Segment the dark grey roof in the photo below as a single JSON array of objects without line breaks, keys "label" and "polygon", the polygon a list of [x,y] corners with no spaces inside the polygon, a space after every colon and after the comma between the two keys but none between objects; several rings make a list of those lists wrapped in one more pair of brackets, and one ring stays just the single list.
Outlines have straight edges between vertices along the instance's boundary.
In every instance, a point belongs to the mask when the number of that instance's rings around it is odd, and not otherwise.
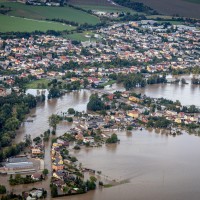
[{"label": "dark grey roof", "polygon": [[13,158],[9,158],[8,161],[10,163],[14,163],[23,162],[27,162],[28,161],[27,157],[15,157]]},{"label": "dark grey roof", "polygon": [[7,168],[29,168],[33,167],[33,163],[31,162],[20,162],[16,163],[6,163],[5,166]]}]

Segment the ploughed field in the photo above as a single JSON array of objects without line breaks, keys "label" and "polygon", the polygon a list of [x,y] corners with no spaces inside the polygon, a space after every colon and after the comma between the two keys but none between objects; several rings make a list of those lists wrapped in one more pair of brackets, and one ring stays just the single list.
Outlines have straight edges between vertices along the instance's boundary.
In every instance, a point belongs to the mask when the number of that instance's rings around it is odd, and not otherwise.
[{"label": "ploughed field", "polygon": [[157,11],[162,14],[169,15],[174,15],[178,14],[180,16],[195,18],[200,18],[200,0],[137,0],[137,2],[141,2]]}]

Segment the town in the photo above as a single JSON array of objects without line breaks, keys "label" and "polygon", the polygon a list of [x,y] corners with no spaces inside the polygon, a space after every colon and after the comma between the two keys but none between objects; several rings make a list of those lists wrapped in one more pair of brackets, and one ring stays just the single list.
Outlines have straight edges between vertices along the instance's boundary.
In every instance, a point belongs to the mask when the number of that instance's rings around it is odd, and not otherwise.
[{"label": "town", "polygon": [[[122,130],[129,131],[150,129],[165,129],[165,134],[174,137],[186,132],[200,135],[200,109],[194,105],[182,105],[179,100],[175,101],[163,98],[154,98],[134,92],[134,88],[143,88],[148,85],[159,84],[178,84],[185,85],[189,84],[184,78],[180,79],[176,78],[170,82],[166,77],[167,74],[179,74],[190,73],[195,74],[191,81],[191,85],[199,85],[200,81],[198,77],[200,64],[199,49],[200,32],[198,22],[195,26],[183,25],[174,25],[169,22],[164,22],[152,20],[142,20],[126,22],[114,23],[93,32],[88,41],[84,42],[79,42],[52,35],[37,35],[21,38],[0,38],[0,64],[1,68],[0,81],[0,117],[1,121],[0,125],[2,129],[0,147],[0,177],[6,177],[7,185],[14,186],[25,184],[29,185],[28,189],[16,195],[16,198],[29,200],[43,198],[58,197],[84,193],[97,188],[121,184],[121,181],[105,179],[99,170],[84,167],[73,154],[75,152],[85,149],[103,148],[112,144],[120,145],[120,140],[117,133]],[[30,124],[35,120],[27,120],[26,115],[40,103],[45,101],[62,97],[66,94],[83,89],[92,93],[87,104],[87,112],[78,112],[75,107],[51,115],[46,119],[49,123],[49,129],[34,138],[30,135],[26,135],[24,141],[12,147],[12,141],[16,136],[16,130],[25,122]],[[62,122],[70,123],[70,129],[57,136],[57,125]],[[123,84],[123,90],[111,92],[104,89],[116,83]],[[35,97],[24,92],[28,89],[40,89]],[[12,187],[7,187],[0,184],[0,193],[5,194],[7,189]],[[44,95],[47,88],[49,95]]]}]

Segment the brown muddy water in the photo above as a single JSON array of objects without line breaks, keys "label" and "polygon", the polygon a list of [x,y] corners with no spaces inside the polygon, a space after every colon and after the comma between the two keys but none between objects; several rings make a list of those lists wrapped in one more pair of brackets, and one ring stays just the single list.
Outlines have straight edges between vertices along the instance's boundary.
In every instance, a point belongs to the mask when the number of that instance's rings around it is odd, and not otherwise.
[{"label": "brown muddy water", "polygon": [[[200,198],[200,138],[195,136],[186,134],[176,137],[168,136],[158,131],[142,130],[135,130],[131,132],[118,132],[120,143],[116,145],[106,145],[100,148],[86,149],[73,152],[80,162],[86,167],[101,171],[105,178],[118,181],[126,180],[128,183],[123,184],[109,188],[105,188],[96,190],[83,195],[71,196],[56,199],[83,200],[151,200],[199,200]],[[70,106],[79,111],[86,111],[86,106],[91,92],[86,90],[83,90],[65,94],[62,98],[51,100],[37,106],[37,108],[33,109],[30,115],[37,115],[33,118],[33,123],[25,122],[20,129],[16,142],[22,141],[25,134],[31,134],[33,138],[40,135],[49,128],[48,123],[48,117],[53,113],[57,113],[66,112]],[[194,87],[190,85],[181,86],[167,84],[165,85],[149,86],[141,90],[149,96],[158,97],[163,97],[175,100],[177,99],[187,105],[192,104],[200,105],[200,87]],[[46,144],[45,161],[45,167],[51,169],[50,152],[50,142]],[[63,123],[58,126],[57,133],[58,137],[74,125],[67,123]],[[14,192],[20,192],[30,188],[34,185],[27,185],[13,187]],[[49,188],[50,178],[45,182],[34,184],[37,187]],[[112,85],[114,87],[107,87],[107,91],[120,90],[124,90],[121,86]],[[0,176],[0,182],[4,183],[7,177]],[[36,90],[31,90],[27,92],[34,94]]]}]

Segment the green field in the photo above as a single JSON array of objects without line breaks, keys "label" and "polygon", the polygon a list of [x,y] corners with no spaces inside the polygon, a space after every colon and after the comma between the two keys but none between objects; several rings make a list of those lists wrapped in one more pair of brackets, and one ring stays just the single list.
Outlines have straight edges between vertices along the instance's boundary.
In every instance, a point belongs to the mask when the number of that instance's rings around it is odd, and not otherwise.
[{"label": "green field", "polygon": [[26,5],[21,3],[5,2],[0,2],[0,5],[4,5],[7,7],[11,7],[12,11],[11,10],[8,14],[11,16],[23,17],[27,18],[40,20],[51,19],[55,18],[64,19],[69,21],[73,21],[81,24],[86,23],[94,25],[100,22],[99,18],[82,11],[71,8],[67,6],[63,7],[59,7],[39,6],[34,6]]},{"label": "green field", "polygon": [[96,10],[110,12],[129,12],[133,14],[137,13],[136,12],[129,8],[128,8],[121,6],[115,5],[106,0],[75,0],[69,0],[68,3],[82,8],[86,10]]},{"label": "green field", "polygon": [[48,88],[48,84],[50,81],[46,79],[38,79],[40,80],[36,80],[31,82],[26,85],[26,89],[44,89]]},{"label": "green field", "polygon": [[64,35],[64,37],[70,39],[71,40],[82,41],[85,42],[83,41],[88,41],[89,40],[86,36],[85,38],[85,34],[83,33],[76,33],[72,34]]},{"label": "green field", "polygon": [[0,32],[22,32],[32,32],[37,30],[39,31],[56,30],[54,31],[72,30],[74,29],[74,27],[66,25],[60,23],[44,21],[28,19],[25,19],[17,17],[13,17],[4,15],[0,15]]},{"label": "green field", "polygon": [[85,36],[88,35],[92,36],[95,35],[91,32],[89,31],[85,31],[82,33],[75,33],[71,34],[63,35],[64,37],[70,39],[71,40],[82,41],[82,42],[90,40],[94,41],[96,39],[94,38],[90,38]]}]

